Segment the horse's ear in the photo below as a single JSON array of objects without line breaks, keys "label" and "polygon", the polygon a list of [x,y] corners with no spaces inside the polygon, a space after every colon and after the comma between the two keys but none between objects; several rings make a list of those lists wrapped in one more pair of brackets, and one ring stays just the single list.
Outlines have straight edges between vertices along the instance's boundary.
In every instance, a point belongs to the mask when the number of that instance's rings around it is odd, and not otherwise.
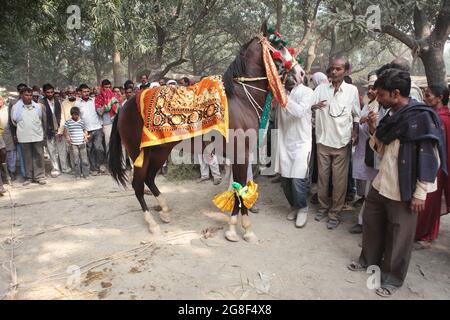
[{"label": "horse's ear", "polygon": [[269,35],[268,34],[268,25],[267,20],[264,20],[263,24],[262,24],[260,32],[265,36]]}]

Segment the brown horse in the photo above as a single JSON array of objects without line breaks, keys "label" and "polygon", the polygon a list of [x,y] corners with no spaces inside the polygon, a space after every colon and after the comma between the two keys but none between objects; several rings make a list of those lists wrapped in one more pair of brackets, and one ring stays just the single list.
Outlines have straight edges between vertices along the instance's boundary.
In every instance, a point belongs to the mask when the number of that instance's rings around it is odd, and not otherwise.
[{"label": "brown horse", "polygon": [[[244,132],[250,130],[258,133],[261,114],[261,110],[255,107],[255,101],[260,106],[264,105],[267,94],[268,82],[263,59],[262,46],[259,38],[255,37],[243,47],[224,75],[223,79],[229,107],[229,129],[236,129],[243,134],[236,134],[227,142],[234,145],[233,151],[238,149],[238,141],[245,141],[243,150],[239,150],[239,157],[244,156],[244,161],[238,161],[238,151],[228,157],[232,162],[232,170],[234,181],[246,186],[247,180],[247,169],[249,162],[249,152],[251,148]],[[109,165],[113,178],[125,187],[127,179],[126,172],[123,167],[121,145],[123,144],[134,162],[139,155],[142,130],[144,124],[136,101],[133,97],[121,111],[114,121],[109,148]],[[159,226],[154,219],[144,199],[144,182],[156,198],[161,208],[160,219],[166,223],[170,223],[170,210],[166,200],[155,184],[155,177],[167,159],[172,150],[179,142],[173,142],[144,149],[144,162],[141,168],[135,167],[132,184],[137,198],[140,203],[151,233],[159,233]],[[249,242],[254,242],[258,239],[252,230],[247,208],[243,205],[239,207],[240,200],[236,198],[235,206],[230,219],[229,228],[225,233],[225,237],[230,241],[239,241],[236,231],[239,210],[242,215],[242,226],[245,231],[243,238]],[[303,71],[299,65],[289,71],[284,70],[282,65],[277,64],[280,74],[286,73],[286,82],[292,88],[298,79],[295,75]],[[248,79],[261,78],[265,79],[252,80],[251,86],[247,87],[235,80],[239,77]],[[265,38],[267,35],[267,28],[264,23],[262,31]],[[227,150],[225,139],[223,139],[224,146],[223,150]],[[251,98],[255,100],[252,105]]]}]

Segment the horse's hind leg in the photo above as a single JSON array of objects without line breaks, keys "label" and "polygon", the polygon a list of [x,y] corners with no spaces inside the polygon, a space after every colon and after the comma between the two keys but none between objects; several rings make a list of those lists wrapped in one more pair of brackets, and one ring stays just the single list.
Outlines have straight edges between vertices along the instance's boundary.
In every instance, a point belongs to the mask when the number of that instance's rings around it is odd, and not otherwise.
[{"label": "horse's hind leg", "polygon": [[148,174],[145,182],[152,193],[155,197],[158,203],[162,210],[159,212],[160,218],[164,223],[170,223],[170,209],[167,201],[165,197],[161,193],[157,187],[155,183],[155,178],[158,172],[166,161],[171,150],[171,145],[157,150],[159,152],[151,152],[151,155],[149,157],[149,165]]},{"label": "horse's hind leg", "polygon": [[149,210],[144,197],[144,184],[147,174],[148,165],[148,161],[145,161],[143,167],[139,168],[135,167],[134,169],[133,180],[132,185],[135,192],[136,197],[140,204],[144,214],[144,218],[148,224],[149,231],[153,234],[157,234],[160,232],[160,228],[154,219]]},{"label": "horse's hind leg", "polygon": [[151,170],[145,182],[148,187],[152,193],[155,197],[158,203],[161,208],[161,210],[159,213],[160,219],[165,223],[170,223],[170,211],[171,211],[165,198],[161,193],[157,187],[155,183],[155,178],[158,171],[159,170]]}]

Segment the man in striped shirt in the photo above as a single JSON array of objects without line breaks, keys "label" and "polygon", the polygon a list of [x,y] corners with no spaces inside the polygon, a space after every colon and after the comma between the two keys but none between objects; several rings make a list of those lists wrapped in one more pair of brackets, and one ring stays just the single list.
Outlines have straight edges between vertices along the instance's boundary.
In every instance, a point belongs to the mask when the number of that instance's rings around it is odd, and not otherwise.
[{"label": "man in striped shirt", "polygon": [[82,173],[84,178],[88,178],[89,174],[89,162],[87,153],[86,144],[88,140],[88,133],[84,121],[80,119],[80,109],[77,107],[72,107],[70,111],[72,118],[66,121],[64,127],[64,134],[71,149],[71,152],[73,156],[74,162],[75,178],[78,179],[80,178]]}]

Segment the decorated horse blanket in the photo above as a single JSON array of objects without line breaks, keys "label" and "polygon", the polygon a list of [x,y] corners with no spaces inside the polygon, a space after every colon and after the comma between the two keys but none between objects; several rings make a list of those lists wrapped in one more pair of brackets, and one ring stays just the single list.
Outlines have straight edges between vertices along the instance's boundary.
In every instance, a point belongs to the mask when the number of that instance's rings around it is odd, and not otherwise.
[{"label": "decorated horse blanket", "polygon": [[203,79],[198,83],[192,86],[186,87],[163,86],[144,90],[136,98],[144,124],[140,147],[142,152],[139,157],[135,162],[136,167],[141,167],[143,163],[143,148],[173,142],[180,141],[208,133],[213,130],[217,130],[228,140],[229,121],[228,114],[228,103],[221,76],[211,76]]}]

